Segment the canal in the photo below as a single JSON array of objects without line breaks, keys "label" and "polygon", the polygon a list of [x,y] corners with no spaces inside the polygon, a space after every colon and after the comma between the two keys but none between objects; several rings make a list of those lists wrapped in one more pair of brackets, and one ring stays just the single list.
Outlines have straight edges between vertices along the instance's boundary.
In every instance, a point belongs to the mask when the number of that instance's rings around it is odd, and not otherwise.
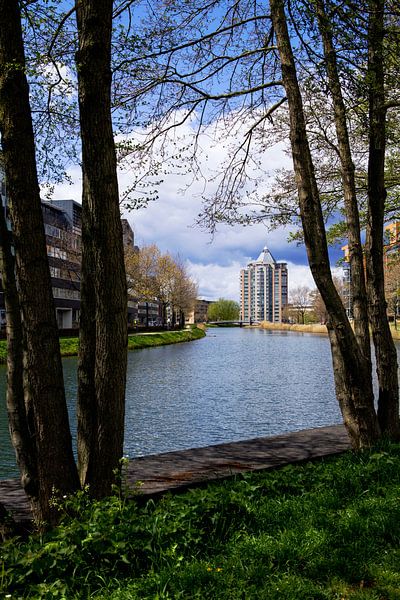
[{"label": "canal", "polygon": [[[208,330],[207,337],[193,342],[139,350],[129,353],[128,360],[125,447],[125,453],[132,457],[276,434],[337,423],[341,420],[334,393],[329,343],[327,336],[240,328],[217,328]],[[16,476],[16,470],[13,451],[9,442],[5,404],[5,367],[0,366],[0,392],[2,399],[0,407],[0,478]],[[75,436],[76,358],[68,358],[63,361],[68,403],[72,430]]]}]

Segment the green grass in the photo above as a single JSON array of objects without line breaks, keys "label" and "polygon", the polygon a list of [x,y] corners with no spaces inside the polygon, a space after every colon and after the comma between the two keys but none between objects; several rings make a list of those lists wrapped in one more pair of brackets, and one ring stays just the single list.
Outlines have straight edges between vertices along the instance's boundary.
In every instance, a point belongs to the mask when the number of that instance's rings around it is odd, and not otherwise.
[{"label": "green grass", "polygon": [[205,332],[196,327],[194,328],[176,331],[168,331],[145,334],[133,335],[129,335],[128,340],[128,350],[131,350],[150,347],[190,341],[199,339],[205,336]]},{"label": "green grass", "polygon": [[[145,334],[128,335],[128,350],[130,350],[170,344],[190,341],[202,338],[205,334],[203,330],[195,327],[190,329],[177,331],[169,331]],[[61,355],[65,357],[70,356],[74,356],[78,354],[79,341],[77,337],[72,338],[60,338],[60,343]],[[6,364],[7,358],[7,344],[6,340],[0,340],[0,364]]]},{"label": "green grass", "polygon": [[400,600],[400,445],[393,445],[359,455],[349,452],[337,458],[250,475],[192,490],[180,495],[169,495],[159,502],[149,501],[143,505],[116,497],[99,503],[91,503],[84,494],[67,502],[63,509],[64,521],[60,527],[42,537],[33,537],[25,543],[14,540],[3,545],[3,560],[0,564],[0,592],[13,598],[53,598],[111,600],[151,599],[268,600]]}]

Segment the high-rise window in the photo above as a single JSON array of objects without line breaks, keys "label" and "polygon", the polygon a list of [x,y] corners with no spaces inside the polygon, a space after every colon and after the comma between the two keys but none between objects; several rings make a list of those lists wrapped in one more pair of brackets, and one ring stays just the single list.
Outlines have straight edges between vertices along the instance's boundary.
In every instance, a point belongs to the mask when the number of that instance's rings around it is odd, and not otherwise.
[{"label": "high-rise window", "polygon": [[270,252],[265,246],[258,259],[249,263],[246,268],[241,270],[240,278],[241,282],[241,315],[244,320],[257,320],[280,321],[283,308],[287,303],[287,263],[277,263]]}]

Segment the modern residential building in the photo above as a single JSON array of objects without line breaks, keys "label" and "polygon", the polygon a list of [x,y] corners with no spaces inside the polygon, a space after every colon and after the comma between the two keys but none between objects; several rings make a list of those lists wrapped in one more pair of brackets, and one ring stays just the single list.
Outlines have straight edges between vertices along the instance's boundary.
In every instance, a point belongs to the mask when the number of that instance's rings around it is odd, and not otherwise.
[{"label": "modern residential building", "polygon": [[[53,200],[49,202],[42,202],[42,209],[45,228],[47,248],[58,325],[60,329],[66,329],[78,327],[79,323],[80,299],[81,234],[81,217],[82,209],[81,205],[73,200]],[[140,321],[140,305],[132,298],[128,298],[128,324],[132,325]],[[127,219],[122,219],[123,239],[125,246],[134,247],[134,233]],[[144,307],[144,311],[149,310]]]},{"label": "modern residential building", "polygon": [[283,317],[283,310],[288,302],[288,275],[287,264],[283,262],[277,262],[269,251],[267,247],[264,247],[257,260],[249,262],[246,268],[242,269],[240,273],[240,318],[245,322],[258,322],[262,321],[281,322]]},{"label": "modern residential building", "polygon": [[[60,329],[78,328],[80,311],[80,282],[81,260],[81,218],[82,208],[80,204],[71,199],[64,200],[53,200],[49,202],[42,202],[42,208],[47,250],[57,322]],[[156,318],[159,313],[159,307],[141,305],[133,299],[128,299],[128,324],[133,324],[141,321],[141,312]],[[7,216],[7,204],[6,185],[4,171],[0,162],[0,185],[1,205]],[[134,233],[127,220],[123,218],[122,223],[124,244],[134,247]],[[5,323],[4,297],[0,282],[0,326],[4,329]],[[7,219],[8,226],[11,232],[11,225]]]},{"label": "modern residential building", "polygon": [[[386,280],[389,266],[393,261],[400,260],[400,222],[397,221],[386,225],[384,229],[385,233],[385,239],[383,249],[383,255],[384,275]],[[349,251],[349,247],[347,244],[341,248],[344,253],[342,267],[343,277],[343,299],[347,314],[350,319],[353,318],[353,299],[351,289],[351,280],[352,276],[351,271]],[[391,313],[392,308],[388,305],[388,314],[390,318],[393,316]],[[366,268],[364,255],[364,269]]]},{"label": "modern residential building", "polygon": [[201,299],[196,299],[195,308],[186,315],[186,324],[205,323],[207,320],[207,315],[208,309],[212,301]]},{"label": "modern residential building", "polygon": [[80,278],[81,256],[81,205],[73,200],[55,200],[51,202],[42,202],[42,211],[45,230],[47,251],[51,277],[53,294],[58,326],[61,329],[78,328],[80,309]]},{"label": "modern residential building", "polygon": [[396,221],[385,226],[385,234],[384,257],[384,264],[385,270],[392,257],[397,254],[400,250],[400,222]]}]

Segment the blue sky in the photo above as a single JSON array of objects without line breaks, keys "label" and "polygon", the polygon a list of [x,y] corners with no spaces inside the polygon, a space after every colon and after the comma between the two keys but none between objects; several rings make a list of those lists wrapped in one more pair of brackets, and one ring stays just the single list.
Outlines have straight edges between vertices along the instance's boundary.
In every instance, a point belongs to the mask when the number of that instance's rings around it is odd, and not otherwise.
[{"label": "blue sky", "polygon": [[[199,296],[209,299],[224,297],[239,300],[239,271],[248,261],[257,257],[264,246],[268,246],[276,260],[288,262],[289,278],[289,290],[300,285],[315,287],[308,267],[305,249],[287,241],[289,230],[284,228],[269,232],[263,224],[247,227],[221,225],[213,237],[193,224],[202,207],[201,195],[211,195],[216,189],[216,182],[223,168],[223,163],[229,156],[229,142],[219,124],[221,140],[210,141],[211,136],[204,131],[198,144],[203,147],[203,153],[199,155],[200,166],[205,180],[197,180],[189,168],[184,176],[167,175],[159,188],[159,200],[150,203],[147,208],[124,213],[135,231],[135,243],[139,246],[156,243],[162,251],[177,255],[186,262],[190,272],[199,284]],[[270,177],[260,184],[267,190],[276,169],[291,167],[291,159],[284,151],[283,144],[275,144],[263,139],[261,145],[272,146],[257,157],[262,161],[262,168]],[[80,169],[77,165],[69,170],[73,185],[62,184],[55,187],[54,198],[72,198],[81,202],[81,180]],[[120,192],[129,187],[138,171],[137,164],[133,163],[130,167],[119,171]],[[189,143],[194,130],[188,122],[179,134],[184,141]],[[246,123],[239,123],[230,141],[237,146],[236,136],[246,130]],[[340,250],[332,251],[332,264],[340,257]],[[143,131],[132,135],[143,135]]]}]

